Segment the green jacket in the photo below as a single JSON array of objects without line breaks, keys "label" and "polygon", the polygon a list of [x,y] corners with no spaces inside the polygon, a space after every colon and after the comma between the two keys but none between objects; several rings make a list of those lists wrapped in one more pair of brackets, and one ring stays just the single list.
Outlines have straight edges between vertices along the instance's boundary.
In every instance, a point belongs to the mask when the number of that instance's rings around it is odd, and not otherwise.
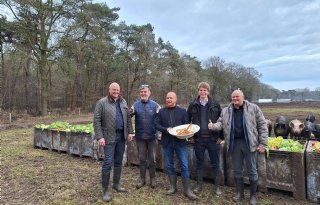
[{"label": "green jacket", "polygon": [[[94,115],[93,123],[95,134],[95,139],[99,140],[100,138],[104,137],[106,141],[106,144],[110,144],[115,142],[116,134],[115,122],[116,116],[116,102],[108,96],[103,98],[98,101],[95,108]],[[120,98],[120,106],[123,118],[124,126],[124,136],[127,141],[128,134],[132,134],[132,128],[131,119],[126,101],[122,98]]]}]

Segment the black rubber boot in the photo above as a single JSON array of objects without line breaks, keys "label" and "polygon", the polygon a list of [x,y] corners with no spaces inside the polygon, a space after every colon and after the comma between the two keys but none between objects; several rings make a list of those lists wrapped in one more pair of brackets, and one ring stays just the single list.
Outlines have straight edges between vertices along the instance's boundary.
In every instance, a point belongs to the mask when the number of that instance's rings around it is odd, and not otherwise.
[{"label": "black rubber boot", "polygon": [[222,174],[218,173],[219,174],[215,174],[214,180],[216,189],[215,193],[217,194],[215,195],[221,195],[222,193],[221,182],[221,178]]},{"label": "black rubber boot", "polygon": [[256,205],[257,203],[256,195],[257,187],[257,182],[258,182],[257,180],[255,181],[248,180],[250,181],[250,205]]},{"label": "black rubber boot", "polygon": [[167,195],[171,195],[177,192],[177,185],[176,187],[177,180],[177,176],[175,175],[169,175],[170,188],[169,189],[167,192]]},{"label": "black rubber boot", "polygon": [[136,188],[139,189],[145,185],[146,183],[146,168],[145,166],[141,166],[140,164],[140,177],[138,183],[136,184]]},{"label": "black rubber boot", "polygon": [[149,168],[150,182],[150,186],[153,190],[155,188],[156,184],[156,170],[154,166],[150,166]]},{"label": "black rubber boot", "polygon": [[201,193],[203,185],[203,170],[199,171],[197,173],[197,184],[195,189],[193,190],[195,194],[197,194]]},{"label": "black rubber boot", "polygon": [[110,176],[110,173],[102,173],[102,179],[103,195],[103,201],[108,202],[110,202],[112,199],[109,195],[108,189]]},{"label": "black rubber boot", "polygon": [[122,167],[114,167],[113,174],[113,189],[117,191],[118,192],[128,192],[125,189],[120,186],[120,182],[121,172]]},{"label": "black rubber boot", "polygon": [[192,200],[197,200],[198,198],[191,190],[189,185],[189,181],[191,180],[187,179],[182,179],[184,191],[184,195],[187,197]]},{"label": "black rubber boot", "polygon": [[235,197],[233,197],[233,201],[236,202],[242,202],[242,201],[244,198],[244,187],[243,178],[234,178],[236,186],[236,190],[237,192]]}]

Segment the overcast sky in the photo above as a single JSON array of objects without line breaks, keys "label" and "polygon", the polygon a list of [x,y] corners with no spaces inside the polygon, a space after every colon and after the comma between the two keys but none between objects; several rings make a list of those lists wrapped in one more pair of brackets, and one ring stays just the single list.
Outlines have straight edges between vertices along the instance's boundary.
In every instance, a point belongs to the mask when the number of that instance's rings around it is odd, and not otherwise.
[{"label": "overcast sky", "polygon": [[320,86],[320,0],[314,0],[112,0],[98,1],[94,2],[106,2],[109,7],[120,7],[119,15],[121,20],[129,24],[143,25],[149,23],[154,26],[154,32],[157,38],[162,37],[165,42],[169,41],[177,49],[197,58],[202,61],[211,56],[219,56],[227,62],[234,62],[246,66],[255,68],[262,76],[261,81],[280,90],[286,90],[300,88],[308,88],[312,90]]}]

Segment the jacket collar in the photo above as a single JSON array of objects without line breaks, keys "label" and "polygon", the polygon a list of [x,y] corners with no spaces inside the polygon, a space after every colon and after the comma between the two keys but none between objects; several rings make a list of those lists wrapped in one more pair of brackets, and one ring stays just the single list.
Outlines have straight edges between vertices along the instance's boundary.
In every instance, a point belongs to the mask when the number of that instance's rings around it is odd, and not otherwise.
[{"label": "jacket collar", "polygon": [[[201,105],[200,100],[200,96],[198,96],[194,101],[195,104]],[[212,103],[213,99],[209,96],[208,97],[208,103],[206,104],[210,105]]]},{"label": "jacket collar", "polygon": [[150,98],[149,97],[147,101],[143,101],[140,99],[141,104],[142,103],[146,103],[150,102]]},{"label": "jacket collar", "polygon": [[[107,97],[109,102],[111,103],[112,102],[116,102],[116,100],[114,100],[109,94]],[[123,98],[120,94],[119,97],[117,100],[119,100],[120,102],[124,99]]]},{"label": "jacket collar", "polygon": [[[242,107],[243,105],[243,109],[247,108],[249,106],[249,102],[246,100],[244,100]],[[234,107],[232,101],[230,104],[229,102],[228,108],[232,110]]]}]

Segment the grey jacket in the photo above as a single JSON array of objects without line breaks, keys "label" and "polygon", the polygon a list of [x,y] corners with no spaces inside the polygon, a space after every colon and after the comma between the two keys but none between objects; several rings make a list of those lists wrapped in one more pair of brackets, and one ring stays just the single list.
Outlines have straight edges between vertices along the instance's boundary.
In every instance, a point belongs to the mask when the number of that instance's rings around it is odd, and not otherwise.
[{"label": "grey jacket", "polygon": [[[106,144],[110,144],[115,142],[116,134],[116,128],[115,124],[116,114],[116,103],[113,99],[108,96],[103,98],[98,101],[95,108],[94,115],[93,123],[95,134],[95,139],[99,140],[103,137],[105,138],[106,142]],[[128,134],[133,134],[132,129],[131,118],[129,113],[128,108],[126,101],[122,98],[120,98],[120,106],[123,118],[124,124],[124,134],[126,141]]]},{"label": "grey jacket", "polygon": [[[247,130],[247,134],[249,143],[250,151],[252,152],[256,151],[259,145],[261,145],[265,148],[267,147],[268,139],[268,131],[267,124],[265,120],[264,116],[260,108],[255,104],[249,102],[245,99],[243,109],[244,107],[244,113],[246,121],[245,123]],[[223,109],[219,118],[213,126],[213,130],[223,130],[226,144],[227,150],[229,150],[230,140],[231,128],[233,112],[233,105],[231,102],[227,107]]]}]

